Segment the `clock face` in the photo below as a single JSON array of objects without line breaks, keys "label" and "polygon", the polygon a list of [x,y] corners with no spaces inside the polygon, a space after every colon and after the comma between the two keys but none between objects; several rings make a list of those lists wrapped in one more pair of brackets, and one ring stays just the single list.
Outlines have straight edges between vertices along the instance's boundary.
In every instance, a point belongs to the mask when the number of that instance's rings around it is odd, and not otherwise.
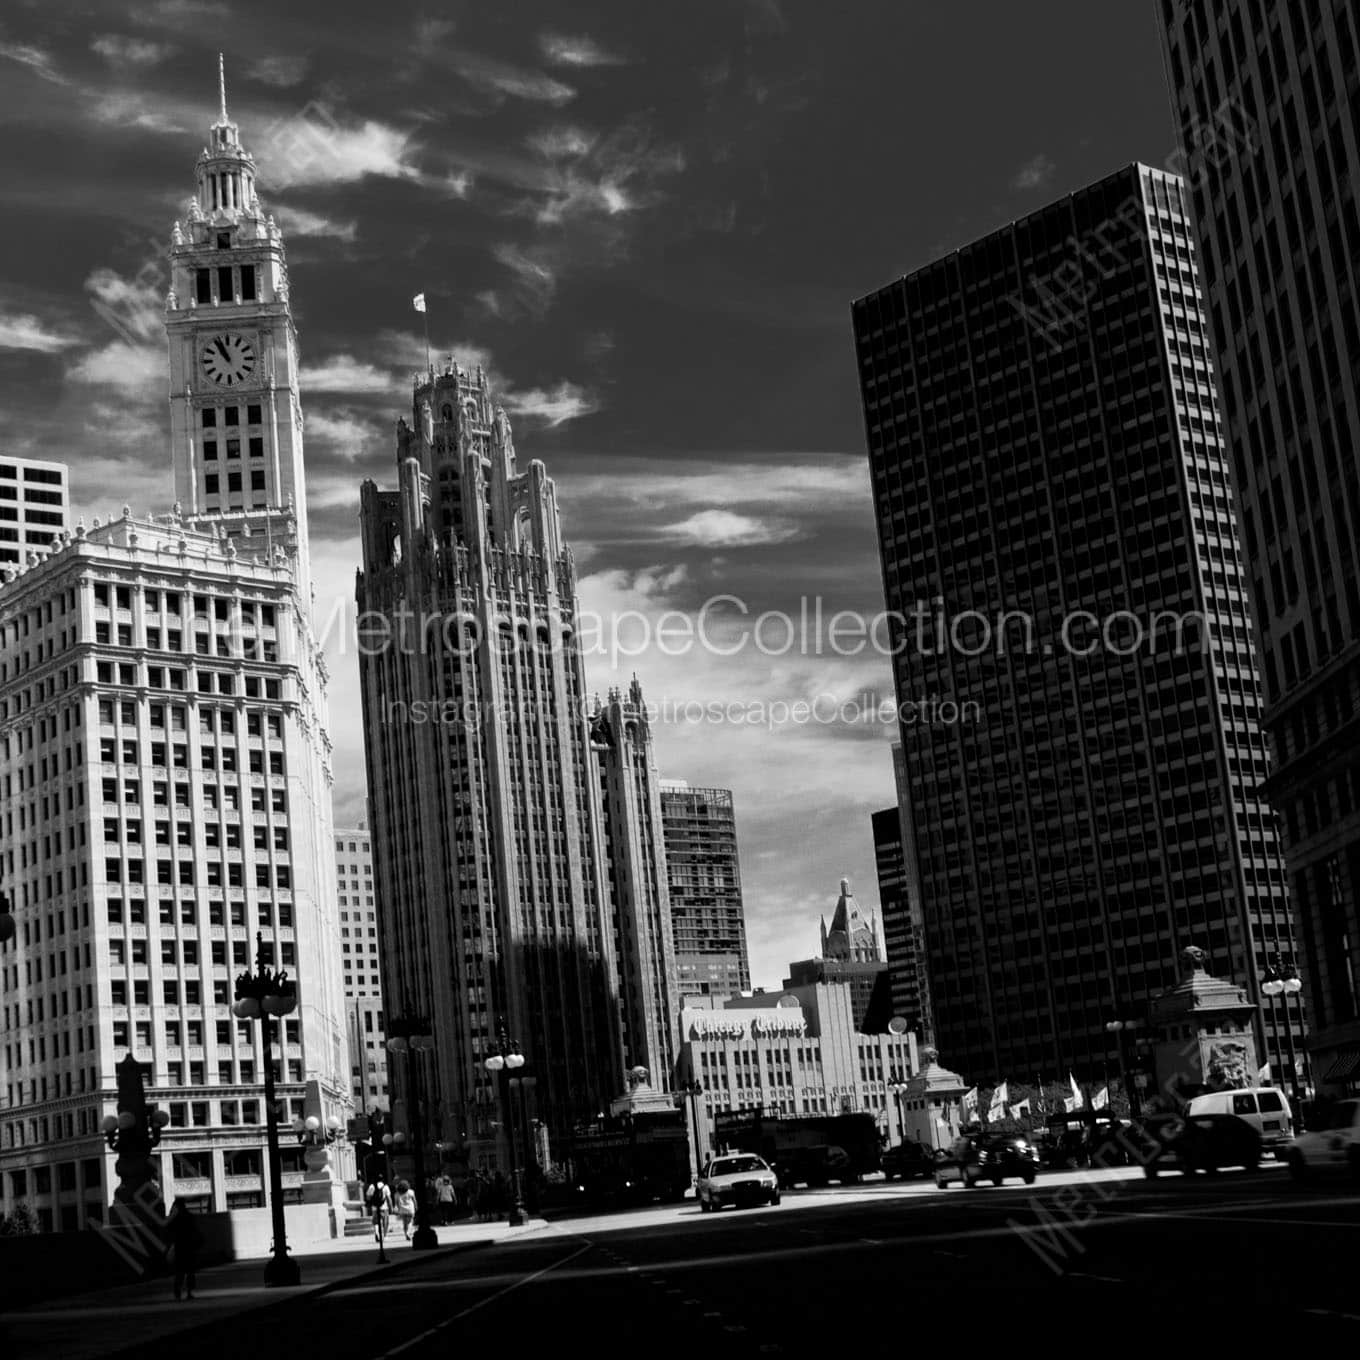
[{"label": "clock face", "polygon": [[202,364],[206,376],[215,383],[230,387],[245,382],[254,372],[256,360],[255,348],[251,342],[242,336],[230,334],[220,334],[207,338],[202,351]]}]

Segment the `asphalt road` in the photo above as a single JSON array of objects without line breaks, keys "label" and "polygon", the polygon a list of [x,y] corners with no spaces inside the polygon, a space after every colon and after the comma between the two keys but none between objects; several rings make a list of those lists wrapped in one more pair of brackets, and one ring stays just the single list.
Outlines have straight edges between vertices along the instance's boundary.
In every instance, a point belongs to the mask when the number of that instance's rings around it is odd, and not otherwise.
[{"label": "asphalt road", "polygon": [[885,1333],[919,1325],[925,1338],[1066,1343],[1123,1351],[1188,1339],[1214,1322],[1307,1340],[1360,1341],[1360,1297],[1355,1264],[1360,1246],[1360,1189],[1346,1182],[1299,1191],[1272,1167],[1252,1175],[1089,1182],[975,1189],[882,1185],[839,1196],[787,1194],[779,1207],[701,1215],[695,1205],[557,1223],[529,1236],[472,1252],[418,1254],[379,1281],[359,1281],[243,1314],[229,1325],[188,1330],[172,1339],[175,1353],[193,1356],[323,1354],[330,1360],[422,1360],[454,1354],[635,1352],[694,1357],[835,1353]]}]

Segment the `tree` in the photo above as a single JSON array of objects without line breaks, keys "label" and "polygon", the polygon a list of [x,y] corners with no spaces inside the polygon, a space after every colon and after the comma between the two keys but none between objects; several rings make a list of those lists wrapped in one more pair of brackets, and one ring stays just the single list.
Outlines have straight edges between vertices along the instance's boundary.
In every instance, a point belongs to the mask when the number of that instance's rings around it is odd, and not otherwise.
[{"label": "tree", "polygon": [[37,1215],[26,1200],[18,1200],[7,1217],[0,1217],[0,1236],[20,1236],[37,1234],[40,1229]]}]

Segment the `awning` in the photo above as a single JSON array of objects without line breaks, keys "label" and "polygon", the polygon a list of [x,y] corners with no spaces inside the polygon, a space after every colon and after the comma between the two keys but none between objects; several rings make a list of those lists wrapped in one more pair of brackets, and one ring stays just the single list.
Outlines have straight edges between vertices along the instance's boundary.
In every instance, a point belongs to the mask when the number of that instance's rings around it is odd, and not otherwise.
[{"label": "awning", "polygon": [[1355,1048],[1341,1053],[1321,1078],[1321,1082],[1334,1082],[1349,1079],[1360,1067],[1360,1048]]}]

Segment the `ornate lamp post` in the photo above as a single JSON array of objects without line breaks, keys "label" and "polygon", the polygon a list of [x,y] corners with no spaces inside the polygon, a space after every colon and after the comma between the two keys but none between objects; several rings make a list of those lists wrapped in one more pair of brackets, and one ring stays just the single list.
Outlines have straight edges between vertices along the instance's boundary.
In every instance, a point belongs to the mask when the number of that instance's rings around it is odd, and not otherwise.
[{"label": "ornate lamp post", "polygon": [[261,1021],[267,1144],[273,1236],[272,1255],[264,1270],[266,1286],[294,1286],[300,1284],[300,1270],[296,1261],[288,1256],[282,1195],[282,1181],[270,1022],[270,1018],[286,1016],[297,1007],[296,987],[285,971],[274,972],[268,965],[262,933],[257,933],[256,973],[242,972],[235,981],[233,1014],[242,1019]]},{"label": "ornate lamp post", "polygon": [[703,1165],[698,1108],[698,1100],[705,1092],[704,1084],[696,1079],[691,1079],[678,1084],[676,1090],[676,1101],[686,1103],[690,1112],[694,1150],[695,1174],[697,1176]]},{"label": "ornate lamp post", "polygon": [[506,1220],[511,1227],[524,1224],[525,1214],[516,1148],[509,1080],[511,1073],[523,1067],[526,1061],[517,1041],[509,1038],[503,1017],[499,1026],[496,1051],[485,1059],[484,1066],[498,1081],[504,1115],[511,1174],[511,1205]]},{"label": "ornate lamp post", "polygon": [[1296,1103],[1299,1099],[1299,1085],[1296,1061],[1296,1053],[1292,1031],[1292,1018],[1287,1000],[1301,991],[1303,984],[1297,968],[1293,963],[1282,965],[1277,955],[1274,962],[1266,971],[1261,980],[1261,992],[1270,998],[1272,1022],[1275,1018],[1275,999],[1280,997],[1284,1013],[1284,1025],[1289,1061],[1291,1095]]},{"label": "ornate lamp post", "polygon": [[[387,1027],[389,1037],[387,1047],[394,1055],[406,1054],[407,1060],[407,1115],[413,1149],[417,1207],[412,1244],[415,1249],[428,1249],[438,1246],[437,1236],[429,1221],[429,1210],[424,1171],[424,1124],[420,1114],[420,1077],[416,1054],[433,1050],[434,1042],[429,1021],[422,1018],[389,1019]],[[385,1142],[394,1135],[385,1135]]]},{"label": "ornate lamp post", "polygon": [[[116,1068],[118,1087],[118,1114],[105,1116],[101,1126],[107,1144],[118,1156],[115,1169],[120,1180],[113,1199],[125,1209],[147,1209],[145,1189],[158,1181],[150,1155],[160,1142],[163,1130],[169,1121],[168,1112],[146,1104],[142,1065],[130,1053]],[[153,1192],[155,1203],[160,1203],[158,1186]]]},{"label": "ornate lamp post", "polygon": [[893,1095],[897,1112],[898,1122],[898,1143],[905,1142],[905,1123],[902,1106],[904,1098],[910,1088],[908,1078],[899,1072],[893,1072],[887,1084],[887,1090]]},{"label": "ornate lamp post", "polygon": [[1103,1027],[1115,1037],[1121,1083],[1125,1098],[1129,1106],[1129,1118],[1136,1119],[1140,1112],[1135,1105],[1135,1097],[1129,1084],[1123,1038],[1124,1034],[1136,1028],[1136,1022],[1117,1019],[1107,1022]]}]

